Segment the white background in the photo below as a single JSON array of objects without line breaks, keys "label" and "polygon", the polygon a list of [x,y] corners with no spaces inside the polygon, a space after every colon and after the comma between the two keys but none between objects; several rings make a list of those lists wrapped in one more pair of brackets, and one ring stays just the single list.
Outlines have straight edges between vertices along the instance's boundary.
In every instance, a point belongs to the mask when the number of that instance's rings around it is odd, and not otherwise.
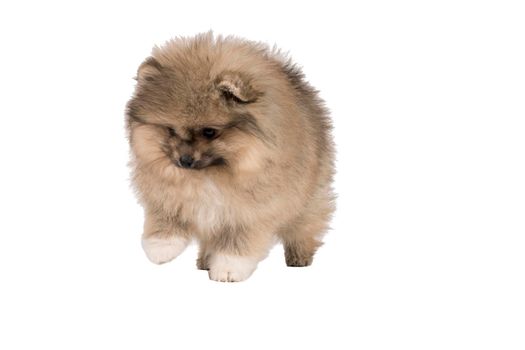
[{"label": "white background", "polygon": [[[461,1],[255,2],[226,0],[211,2],[174,1],[164,2],[3,2],[0,6],[0,216],[0,349],[525,349],[525,137],[525,13],[518,1]],[[285,267],[282,248],[276,247],[247,283],[223,284],[209,281],[206,273],[195,269],[196,247],[192,247],[173,263],[159,267],[148,262],[140,249],[142,211],[129,187],[123,107],[133,91],[135,70],[153,46],[177,35],[190,35],[209,30],[277,44],[292,54],[332,110],[338,153],[336,188],[339,198],[332,229],[311,268],[295,269]]]}]

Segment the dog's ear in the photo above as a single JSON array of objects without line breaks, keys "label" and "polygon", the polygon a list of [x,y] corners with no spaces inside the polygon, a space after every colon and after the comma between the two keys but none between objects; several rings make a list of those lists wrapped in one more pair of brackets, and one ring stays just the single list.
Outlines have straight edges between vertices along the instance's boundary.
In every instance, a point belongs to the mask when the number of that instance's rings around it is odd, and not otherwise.
[{"label": "dog's ear", "polygon": [[216,83],[217,87],[221,92],[226,100],[241,104],[248,104],[256,101],[261,94],[252,85],[249,78],[239,73],[227,72],[217,78]]},{"label": "dog's ear", "polygon": [[160,64],[156,59],[152,57],[148,57],[138,68],[136,80],[140,82],[141,81],[152,81],[161,74],[162,70],[162,66]]}]

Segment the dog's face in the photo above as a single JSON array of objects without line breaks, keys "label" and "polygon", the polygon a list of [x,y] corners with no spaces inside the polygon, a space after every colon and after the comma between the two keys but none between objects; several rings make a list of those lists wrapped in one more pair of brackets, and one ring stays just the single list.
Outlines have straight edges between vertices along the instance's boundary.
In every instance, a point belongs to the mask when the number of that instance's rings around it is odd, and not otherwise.
[{"label": "dog's face", "polygon": [[136,94],[128,104],[128,114],[131,131],[131,141],[135,146],[147,150],[147,152],[136,151],[137,156],[147,158],[151,161],[160,161],[162,157],[176,167],[191,170],[201,170],[220,167],[227,167],[238,160],[250,145],[254,145],[263,139],[264,135],[255,116],[249,111],[256,103],[261,93],[253,88],[248,77],[236,72],[222,72],[211,79],[209,72],[197,68],[184,71],[163,67],[153,58],[149,58],[138,69]]}]

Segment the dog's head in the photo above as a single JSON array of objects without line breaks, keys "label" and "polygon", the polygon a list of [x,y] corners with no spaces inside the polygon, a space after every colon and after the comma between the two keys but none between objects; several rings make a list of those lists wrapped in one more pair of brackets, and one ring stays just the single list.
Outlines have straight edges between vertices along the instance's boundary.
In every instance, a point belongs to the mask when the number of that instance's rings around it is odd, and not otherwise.
[{"label": "dog's head", "polygon": [[[270,77],[256,73],[260,62],[251,60],[242,45],[239,52],[230,52],[231,58],[226,57],[224,48],[219,50],[208,42],[200,41],[201,45],[177,42],[169,43],[164,47],[155,49],[152,56],[145,60],[138,69],[136,90],[127,107],[128,124],[130,131],[130,139],[135,156],[144,163],[169,164],[180,169],[195,170],[217,169],[235,166],[252,167],[260,164],[264,151],[272,143],[271,130],[264,127],[272,118],[271,114],[278,110],[263,98],[268,92],[264,85]],[[245,58],[241,59],[236,58],[236,54]]]}]

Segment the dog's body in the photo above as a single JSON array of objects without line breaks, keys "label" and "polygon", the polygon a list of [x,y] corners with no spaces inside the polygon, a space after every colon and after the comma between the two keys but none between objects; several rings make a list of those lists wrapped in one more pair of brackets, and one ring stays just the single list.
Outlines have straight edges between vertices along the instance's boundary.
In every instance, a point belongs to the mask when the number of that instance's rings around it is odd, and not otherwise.
[{"label": "dog's body", "polygon": [[196,239],[200,245],[198,268],[209,270],[210,279],[221,281],[240,281],[248,278],[278,238],[285,246],[286,263],[290,266],[306,266],[310,264],[334,209],[331,185],[334,168],[333,151],[328,114],[317,94],[303,79],[302,73],[279,54],[263,45],[234,38],[214,38],[210,33],[189,39],[176,39],[159,48],[139,68],[135,94],[128,104],[127,116],[132,154],[133,182],[146,212],[143,247],[150,260],[157,263],[168,262],[182,252],[191,239]]}]

